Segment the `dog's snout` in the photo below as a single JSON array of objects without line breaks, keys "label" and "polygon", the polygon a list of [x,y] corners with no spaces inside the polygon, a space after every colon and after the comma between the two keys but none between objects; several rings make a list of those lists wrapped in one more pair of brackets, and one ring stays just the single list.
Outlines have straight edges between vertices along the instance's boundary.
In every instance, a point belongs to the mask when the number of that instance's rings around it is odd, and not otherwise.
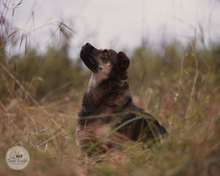
[{"label": "dog's snout", "polygon": [[86,43],[87,48],[88,47],[93,46],[89,43]]},{"label": "dog's snout", "polygon": [[82,46],[82,50],[86,50],[85,49],[89,50],[94,48],[90,43],[86,43],[86,44]]},{"label": "dog's snout", "polygon": [[90,43],[86,43],[86,45],[85,46],[90,49],[94,48]]}]

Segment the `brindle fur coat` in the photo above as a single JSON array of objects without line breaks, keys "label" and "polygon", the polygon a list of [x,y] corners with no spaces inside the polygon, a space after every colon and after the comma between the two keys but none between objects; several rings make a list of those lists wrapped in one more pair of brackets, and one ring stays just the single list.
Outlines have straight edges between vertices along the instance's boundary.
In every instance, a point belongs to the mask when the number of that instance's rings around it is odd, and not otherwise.
[{"label": "brindle fur coat", "polygon": [[127,70],[130,62],[126,55],[122,52],[118,53],[110,49],[99,50],[88,43],[83,46],[80,55],[81,59],[89,69],[93,72],[87,89],[84,95],[82,103],[82,107],[79,113],[76,132],[77,138],[77,144],[80,150],[90,156],[99,153],[105,153],[116,147],[126,143],[128,141],[153,141],[158,140],[160,136],[162,137],[168,134],[164,127],[160,125],[158,121],[153,118],[150,114],[146,113],[143,109],[139,108],[133,103],[129,87]]}]

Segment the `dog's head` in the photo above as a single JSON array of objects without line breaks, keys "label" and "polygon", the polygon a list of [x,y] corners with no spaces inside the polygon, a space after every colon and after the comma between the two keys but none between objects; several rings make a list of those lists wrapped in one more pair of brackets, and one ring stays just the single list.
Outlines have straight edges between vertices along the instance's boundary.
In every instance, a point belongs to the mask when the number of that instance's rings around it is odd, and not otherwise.
[{"label": "dog's head", "polygon": [[105,79],[111,78],[122,79],[127,79],[127,71],[130,62],[126,55],[122,52],[117,53],[113,50],[109,49],[97,49],[90,44],[88,43],[84,45],[83,44],[80,54],[80,56],[83,61],[88,68],[92,71],[96,78],[97,81],[97,77],[99,82]]}]

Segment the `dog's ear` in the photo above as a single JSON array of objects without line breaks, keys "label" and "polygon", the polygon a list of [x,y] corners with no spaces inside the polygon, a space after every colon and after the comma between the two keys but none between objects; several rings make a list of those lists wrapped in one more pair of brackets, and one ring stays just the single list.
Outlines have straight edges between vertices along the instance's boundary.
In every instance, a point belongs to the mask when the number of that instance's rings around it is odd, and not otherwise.
[{"label": "dog's ear", "polygon": [[129,67],[130,61],[126,55],[122,52],[119,52],[118,54],[119,62],[119,66],[123,69],[127,69]]}]

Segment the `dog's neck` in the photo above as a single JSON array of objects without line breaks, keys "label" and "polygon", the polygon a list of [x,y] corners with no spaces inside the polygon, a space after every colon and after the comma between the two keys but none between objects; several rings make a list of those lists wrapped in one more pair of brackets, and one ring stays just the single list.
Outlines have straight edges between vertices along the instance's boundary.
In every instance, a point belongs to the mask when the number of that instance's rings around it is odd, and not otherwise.
[{"label": "dog's neck", "polygon": [[99,114],[110,114],[120,112],[127,108],[127,107],[132,105],[134,106],[132,101],[131,94],[129,88],[128,79],[124,79],[120,80],[116,79],[105,79],[100,82],[99,81],[101,80],[98,80],[94,79],[94,75],[92,75],[88,88],[85,93],[83,98],[82,107],[82,108],[79,114],[79,117],[95,115]]},{"label": "dog's neck", "polygon": [[92,90],[96,89],[100,82],[102,82],[102,80],[108,79],[106,78],[108,77],[103,74],[97,74],[93,73],[90,79],[88,87],[87,92],[94,91]]}]

